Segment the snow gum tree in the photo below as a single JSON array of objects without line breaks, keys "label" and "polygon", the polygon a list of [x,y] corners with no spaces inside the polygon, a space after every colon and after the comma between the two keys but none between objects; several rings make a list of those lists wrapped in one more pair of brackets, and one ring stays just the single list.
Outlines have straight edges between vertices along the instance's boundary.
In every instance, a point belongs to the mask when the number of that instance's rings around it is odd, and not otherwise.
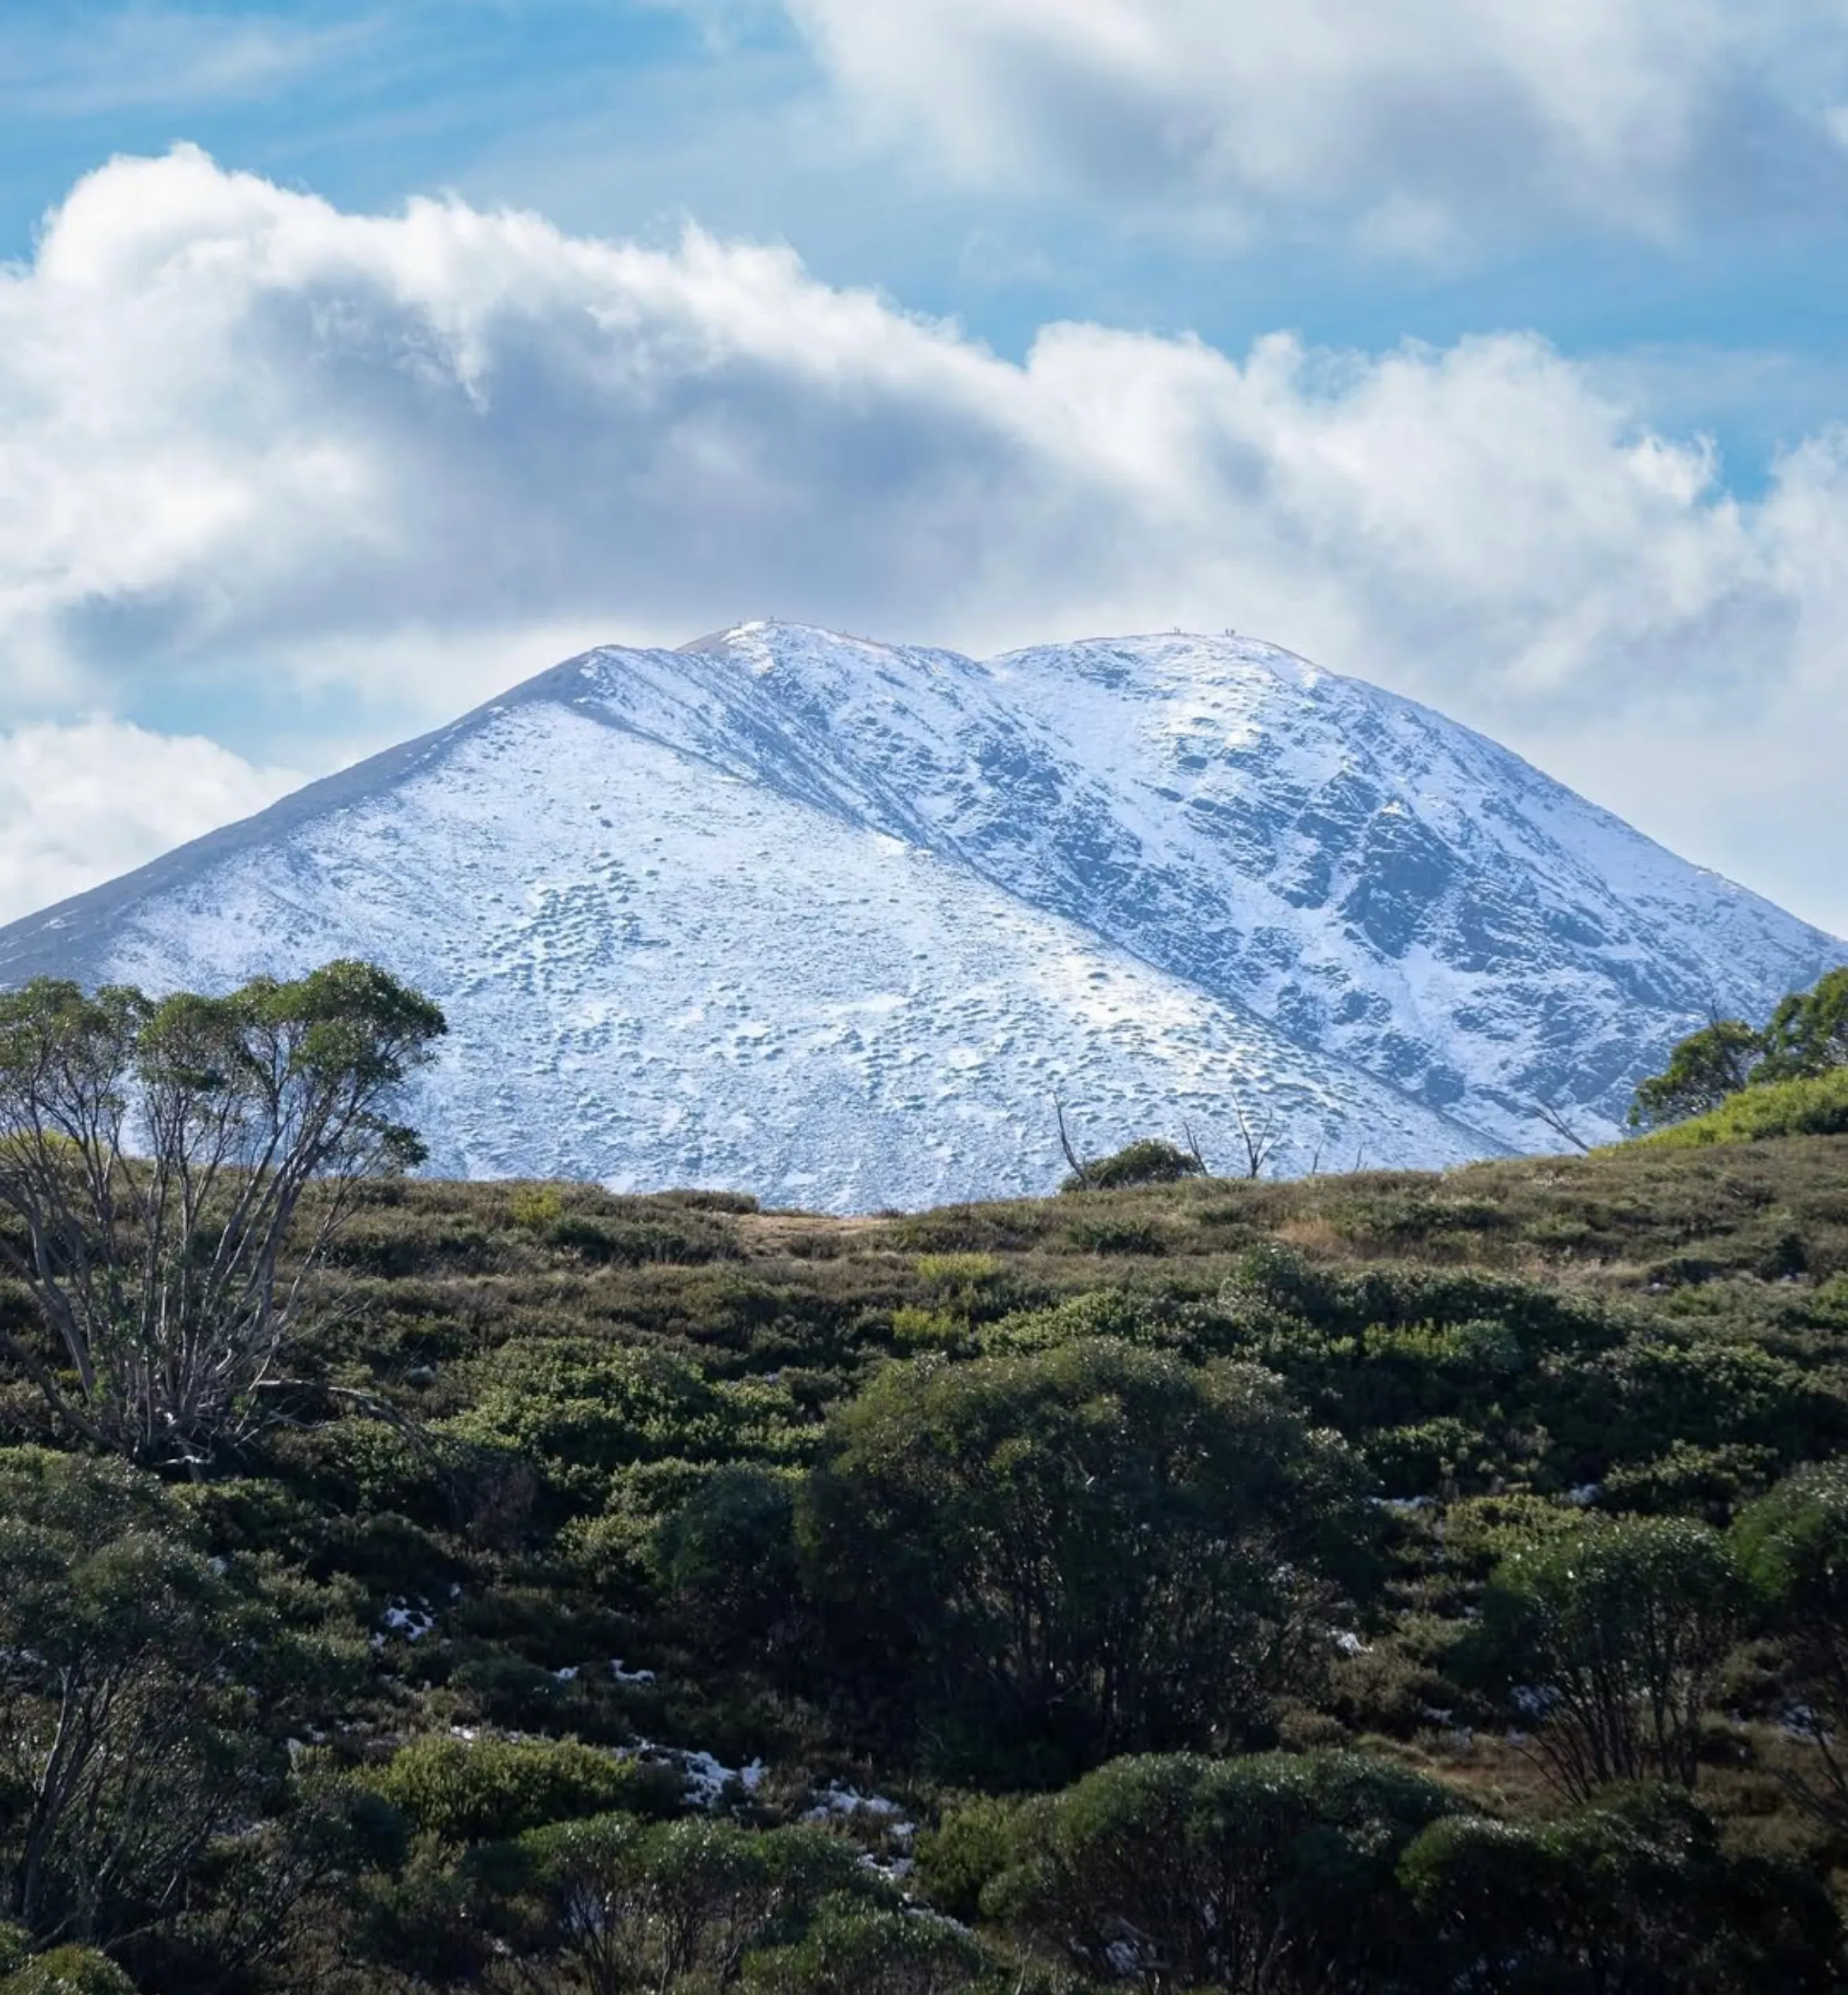
[{"label": "snow gum tree", "polygon": [[1676,1044],[1662,1072],[1643,1080],[1636,1089],[1628,1120],[1633,1128],[1654,1128],[1710,1112],[1745,1089],[1770,1083],[1816,1078],[1848,1066],[1848,966],[1827,973],[1811,991],[1792,993],[1782,1000],[1762,1031],[1738,1019],[1717,1019]]},{"label": "snow gum tree", "polygon": [[438,1007],[373,966],[343,960],[292,982],[260,979],[224,997],[181,993],[157,1001],[128,986],[85,993],[74,984],[42,979],[0,997],[0,1268],[22,1286],[36,1326],[0,1311],[0,1350],[36,1382],[62,1424],[92,1444],[149,1464],[201,1461],[257,1425],[285,1341],[302,1326],[306,1279],[345,1217],[362,1179],[412,1167],[423,1155],[415,1134],[392,1117],[404,1083],[447,1028]]},{"label": "snow gum tree", "polygon": [[1742,1021],[1722,1018],[1679,1041],[1663,1071],[1639,1084],[1628,1119],[1632,1128],[1656,1127],[1710,1112],[1751,1082],[1765,1052],[1764,1036]]},{"label": "snow gum tree", "polygon": [[1848,1064],[1848,966],[1827,973],[1809,992],[1792,994],[1780,1003],[1766,1029],[1764,1037],[1767,1056],[1761,1078],[1775,1079],[1812,1077]]}]

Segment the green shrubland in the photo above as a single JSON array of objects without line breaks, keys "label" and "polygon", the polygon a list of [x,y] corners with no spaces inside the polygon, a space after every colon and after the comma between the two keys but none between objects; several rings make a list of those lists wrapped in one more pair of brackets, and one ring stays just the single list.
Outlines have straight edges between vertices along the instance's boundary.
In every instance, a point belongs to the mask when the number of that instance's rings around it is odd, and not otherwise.
[{"label": "green shrubland", "polygon": [[[303,1187],[276,1266],[292,1307],[263,1322],[263,1362],[173,1447],[147,1440],[159,1392],[82,1382],[42,1284],[0,1283],[0,1991],[669,1995],[1100,1995],[1100,1990],[1734,1991],[1839,1986],[1848,1785],[1848,1137],[1753,1126],[1761,1140],[1647,1141],[1603,1154],[1300,1180],[1214,1179],[1156,1156],[1055,1196],[849,1221],[767,1211],[729,1194],[617,1197],[590,1185],[463,1185],[366,1174]],[[1824,1078],[1752,1082],[1752,1114]],[[0,1228],[15,1260],[32,1247],[17,1205]],[[160,1279],[197,1299],[182,1250]]]},{"label": "green shrubland", "polygon": [[1656,1131],[1641,1140],[1656,1146],[1685,1148],[1797,1136],[1848,1133],[1848,1067],[1814,1075],[1758,1083],[1728,1095],[1707,1112]]}]

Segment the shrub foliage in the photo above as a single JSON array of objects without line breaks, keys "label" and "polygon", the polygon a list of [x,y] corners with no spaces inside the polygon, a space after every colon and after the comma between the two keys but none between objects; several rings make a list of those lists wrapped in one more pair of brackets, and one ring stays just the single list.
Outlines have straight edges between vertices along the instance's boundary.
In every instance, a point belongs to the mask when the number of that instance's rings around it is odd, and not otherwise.
[{"label": "shrub foliage", "polygon": [[[0,1294],[0,1990],[243,1995],[1276,1995],[1822,1991],[1844,1978],[1831,1887],[1848,1830],[1848,1141],[1645,1144],[1599,1156],[1279,1183],[1132,1170],[1075,1195],[846,1222],[759,1210],[738,1194],[618,1197],[589,1185],[455,1186],[393,1173],[388,1102],[435,1029],[415,999],[345,972],[318,990],[261,986],[216,1012],[40,990],[6,999],[7,1082],[51,1047],[107,1112],[98,1135],[0,1136],[0,1166],[76,1202],[39,1270],[29,1214],[7,1205]],[[271,1110],[242,1061],[252,1046],[309,1040],[290,1101],[371,1048],[362,1133],[306,1171],[274,1240],[275,1311],[214,1320],[236,1356],[205,1393],[135,1329],[147,1296],[204,1326],[214,1256],[267,1165],[250,1149]],[[1832,1060],[1830,985],[1766,1028],[1749,1082],[1707,1125],[1840,1082],[1840,1069],[1779,1079],[1772,1060]],[[138,1119],[150,1102],[176,1119],[176,1157],[219,1159],[186,1240],[140,1217],[156,1167]],[[67,1337],[56,1299],[108,1265],[117,1296]],[[85,1246],[107,1193],[115,1245]]]}]

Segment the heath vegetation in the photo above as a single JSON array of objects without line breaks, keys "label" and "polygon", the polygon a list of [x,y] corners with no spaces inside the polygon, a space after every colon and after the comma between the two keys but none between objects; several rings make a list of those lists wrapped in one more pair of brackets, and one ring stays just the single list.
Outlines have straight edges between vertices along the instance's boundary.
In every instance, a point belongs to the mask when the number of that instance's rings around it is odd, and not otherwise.
[{"label": "heath vegetation", "polygon": [[[1839,1986],[1848,1771],[1848,1138],[1760,1112],[1747,1140],[1647,1140],[1592,1155],[1278,1182],[1160,1140],[1078,1169],[1058,1196],[856,1220],[763,1211],[733,1193],[619,1197],[584,1184],[443,1183],[408,1175],[399,1091],[442,1029],[431,1007],[361,965],[208,1003],[37,986],[0,1003],[0,1993],[629,1995],[1417,1991],[1737,1991]],[[1839,1082],[1824,1004],[1772,1022],[1689,1116]]]}]

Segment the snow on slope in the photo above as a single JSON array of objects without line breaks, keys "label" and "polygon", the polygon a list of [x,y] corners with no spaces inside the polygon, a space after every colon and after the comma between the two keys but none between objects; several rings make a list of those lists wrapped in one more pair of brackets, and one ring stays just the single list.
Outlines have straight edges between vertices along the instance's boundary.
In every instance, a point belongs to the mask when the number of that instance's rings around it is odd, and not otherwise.
[{"label": "snow on slope", "polygon": [[1158,636],[1043,647],[980,664],[944,652],[895,648],[785,625],[747,625],[681,654],[597,653],[575,666],[586,707],[958,857],[988,879],[1276,1023],[1293,1039],[1344,1056],[1516,1148],[1549,1145],[1539,1104],[1572,1110],[1587,1134],[1615,1135],[1636,1080],[1713,1011],[1756,1017],[1848,955],[1848,947],[1715,875],[1693,868],[1493,743],[1412,703],[1248,639]]},{"label": "snow on slope", "polygon": [[[1378,1082],[1283,1040],[1261,1023],[933,856],[545,699],[522,698],[451,729],[381,787],[296,818],[280,840],[252,839],[173,876],[89,939],[86,978],[221,986],[264,969],[294,974],[338,953],[380,959],[439,999],[454,1034],[420,1106],[437,1170],[469,1175],[568,1174],[639,1189],[689,1183],[750,1189],[772,1200],[851,1209],[1048,1187],[1061,1172],[1050,1097],[1061,1090],[1099,1148],[1190,1119],[1205,1147],[1230,1162],[1231,1091],[1257,1116],[1273,1108],[1291,1133],[1291,1160],[1453,1162],[1483,1150],[1479,1138]],[[47,967],[20,959],[17,930],[0,935],[0,975]]]},{"label": "snow on slope", "polygon": [[40,973],[206,984],[352,952],[378,957],[441,999],[457,1028],[425,1116],[442,1168],[584,1172],[632,1186],[703,1181],[840,1207],[1044,1187],[1058,1172],[1048,1108],[1055,1087],[1080,1108],[1097,1148],[1190,1119],[1225,1158],[1231,1093],[1274,1099],[1293,1136],[1292,1161],[1441,1163],[1501,1147],[1550,1147],[1538,1104],[1569,1110],[1587,1135],[1614,1133],[1635,1081],[1714,1008],[1754,1017],[1848,954],[1848,947],[1677,859],[1497,746],[1425,709],[1250,640],[1161,636],[1044,647],[984,662],[780,624],[749,624],[676,651],[603,649],[555,668],[474,714],[0,935],[0,981]]}]

